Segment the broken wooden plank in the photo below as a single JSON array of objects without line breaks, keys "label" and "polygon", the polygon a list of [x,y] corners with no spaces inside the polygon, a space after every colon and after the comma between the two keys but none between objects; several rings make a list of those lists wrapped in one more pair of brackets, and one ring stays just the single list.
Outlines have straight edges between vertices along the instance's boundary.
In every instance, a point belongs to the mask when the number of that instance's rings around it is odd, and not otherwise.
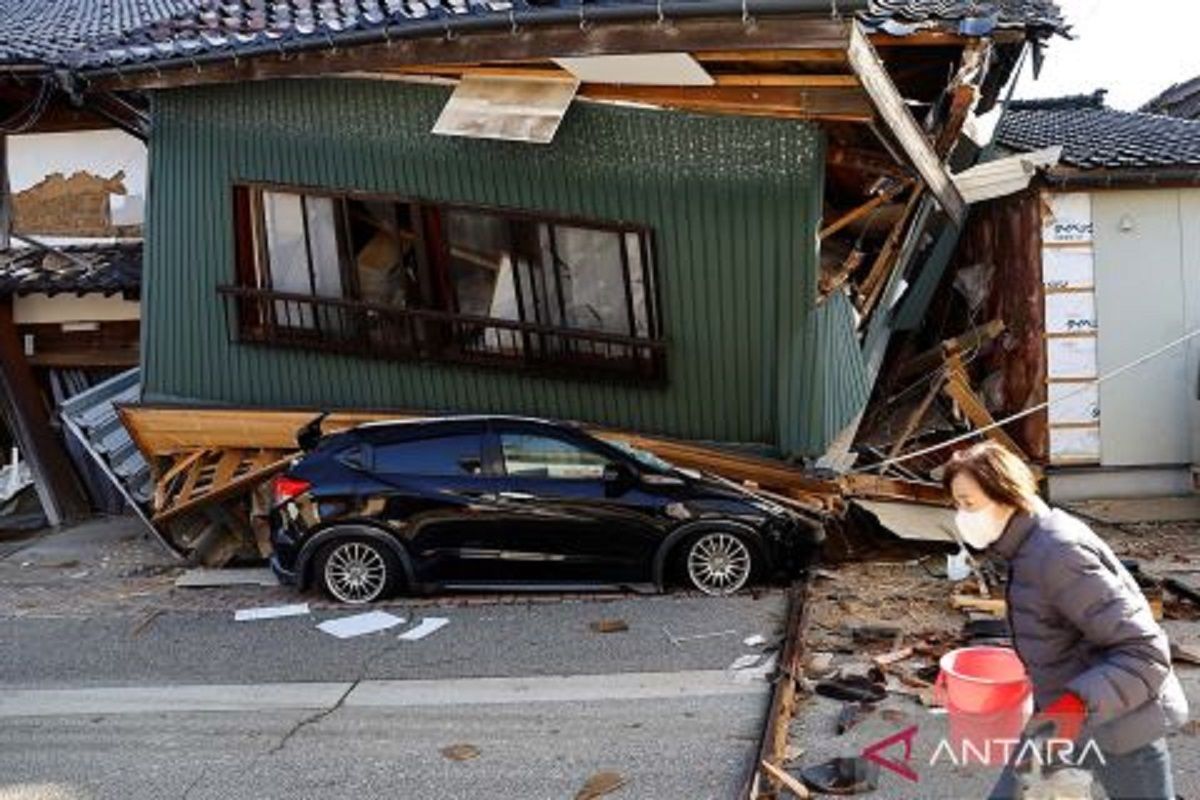
[{"label": "broken wooden plank", "polygon": [[925,374],[942,365],[949,352],[970,352],[999,337],[1007,329],[1002,319],[994,319],[988,322],[973,328],[956,337],[948,339],[906,361],[902,367],[895,373],[895,380],[900,381]]},{"label": "broken wooden plank", "polygon": [[766,760],[761,760],[761,767],[770,778],[789,791],[799,800],[806,800],[812,796],[805,785],[788,773]]},{"label": "broken wooden plank", "polygon": [[222,485],[213,484],[210,491],[194,496],[190,493],[180,492],[178,502],[156,514],[152,520],[157,524],[163,524],[184,514],[211,504],[217,503],[251,489],[287,466],[295,456],[291,454],[267,465],[250,471]]},{"label": "broken wooden plank", "polygon": [[967,206],[926,134],[913,117],[901,95],[892,81],[860,23],[854,22],[851,27],[848,57],[852,69],[859,78],[879,117],[919,174],[945,213],[957,226],[965,222]]},{"label": "broken wooden plank", "polygon": [[898,264],[901,246],[910,226],[917,217],[916,213],[923,195],[919,186],[912,191],[900,218],[889,233],[871,268],[858,288],[857,295],[859,313],[866,319],[887,284],[887,278]]},{"label": "broken wooden plank", "polygon": [[843,229],[854,222],[868,215],[881,206],[892,201],[897,196],[912,185],[912,181],[905,181],[888,187],[869,200],[846,213],[820,231],[818,238],[823,240]]},{"label": "broken wooden plank", "polygon": [[899,456],[908,440],[925,417],[937,396],[942,390],[945,379],[944,374],[936,374],[932,379],[927,391],[918,404],[908,416],[898,436],[891,446],[887,455],[887,460],[893,460]]},{"label": "broken wooden plank", "polygon": [[[959,407],[967,418],[977,429],[985,431],[985,435],[997,442],[1029,464],[1030,461],[1021,448],[1001,427],[995,425],[995,421],[983,401],[969,385],[969,379],[964,365],[958,353],[952,352],[947,357],[947,372],[943,390]],[[1031,469],[1040,477],[1040,471],[1036,466],[1030,465]]]},{"label": "broken wooden plank", "polygon": [[848,496],[882,500],[893,499],[938,506],[953,506],[953,500],[941,485],[932,483],[921,483],[896,479],[877,475],[859,473],[846,475],[839,478],[839,482]]},{"label": "broken wooden plank", "polygon": [[951,606],[956,609],[983,612],[998,617],[1003,617],[1006,613],[1006,601],[1001,599],[986,598],[956,594],[951,596]]}]

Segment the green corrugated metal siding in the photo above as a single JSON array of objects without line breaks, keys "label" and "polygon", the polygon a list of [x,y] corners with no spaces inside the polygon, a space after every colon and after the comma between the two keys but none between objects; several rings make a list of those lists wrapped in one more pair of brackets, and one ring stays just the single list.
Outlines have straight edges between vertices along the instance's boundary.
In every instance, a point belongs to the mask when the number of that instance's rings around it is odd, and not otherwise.
[{"label": "green corrugated metal siding", "polygon": [[[845,308],[836,302],[813,314],[816,227],[822,195],[822,137],[817,127],[791,121],[677,114],[576,103],[550,146],[437,137],[428,133],[447,95],[444,89],[374,81],[297,80],[163,92],[155,98],[142,350],[146,399],[179,399],[232,404],[518,412],[581,420],[691,438],[767,444],[793,454],[817,452],[862,404],[861,369]],[[654,229],[659,293],[668,350],[669,382],[660,388],[544,378],[468,367],[373,360],[231,343],[215,287],[234,278],[231,184],[239,179],[337,187],[632,222]]]}]

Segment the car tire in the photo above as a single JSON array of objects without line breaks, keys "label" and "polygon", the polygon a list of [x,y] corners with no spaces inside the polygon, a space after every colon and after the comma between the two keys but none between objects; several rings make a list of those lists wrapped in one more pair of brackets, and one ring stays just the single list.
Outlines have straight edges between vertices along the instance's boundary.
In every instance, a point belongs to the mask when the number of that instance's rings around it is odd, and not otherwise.
[{"label": "car tire", "polygon": [[314,576],[328,597],[340,603],[355,605],[367,604],[392,596],[402,584],[402,566],[396,554],[385,543],[366,537],[349,536],[330,542],[321,548],[314,563]]},{"label": "car tire", "polygon": [[743,536],[727,529],[714,528],[696,534],[681,548],[678,566],[684,581],[690,587],[712,596],[725,596],[733,594],[747,586],[761,569],[761,559],[754,545]]}]

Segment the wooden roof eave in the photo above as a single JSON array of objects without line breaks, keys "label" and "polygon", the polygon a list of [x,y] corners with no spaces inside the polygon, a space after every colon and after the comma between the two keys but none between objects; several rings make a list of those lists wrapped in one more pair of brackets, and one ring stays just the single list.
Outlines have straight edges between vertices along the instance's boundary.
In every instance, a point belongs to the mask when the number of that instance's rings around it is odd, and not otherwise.
[{"label": "wooden roof eave", "polygon": [[[665,25],[643,22],[599,22],[585,27],[564,25],[502,31],[488,30],[447,38],[394,39],[387,44],[364,44],[352,48],[259,56],[178,69],[146,67],[92,81],[92,90],[149,89],[285,77],[369,77],[388,80],[452,78],[483,70],[507,70],[514,74],[544,74],[554,58],[627,53],[688,52],[716,76],[716,85],[681,87],[582,84],[579,95],[593,101],[630,103],[699,112],[869,124],[897,162],[913,169],[951,219],[960,224],[967,208],[928,136],[916,122],[859,22],[822,16],[780,16],[757,18],[751,26],[733,17],[669,20]],[[778,72],[763,73],[762,64],[781,64]],[[750,63],[758,69],[739,73],[734,70]]]}]

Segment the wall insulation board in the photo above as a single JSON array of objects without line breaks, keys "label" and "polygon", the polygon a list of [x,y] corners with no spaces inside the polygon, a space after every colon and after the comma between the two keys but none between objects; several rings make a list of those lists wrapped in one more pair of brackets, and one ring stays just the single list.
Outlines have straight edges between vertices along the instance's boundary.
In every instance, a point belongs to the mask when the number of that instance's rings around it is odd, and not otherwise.
[{"label": "wall insulation board", "polygon": [[1098,376],[1097,336],[1099,327],[1095,294],[1092,199],[1089,193],[1045,193],[1043,199],[1042,260],[1046,335],[1050,463],[1055,465],[1098,464],[1101,458],[1100,413],[1098,389],[1093,382]]}]

